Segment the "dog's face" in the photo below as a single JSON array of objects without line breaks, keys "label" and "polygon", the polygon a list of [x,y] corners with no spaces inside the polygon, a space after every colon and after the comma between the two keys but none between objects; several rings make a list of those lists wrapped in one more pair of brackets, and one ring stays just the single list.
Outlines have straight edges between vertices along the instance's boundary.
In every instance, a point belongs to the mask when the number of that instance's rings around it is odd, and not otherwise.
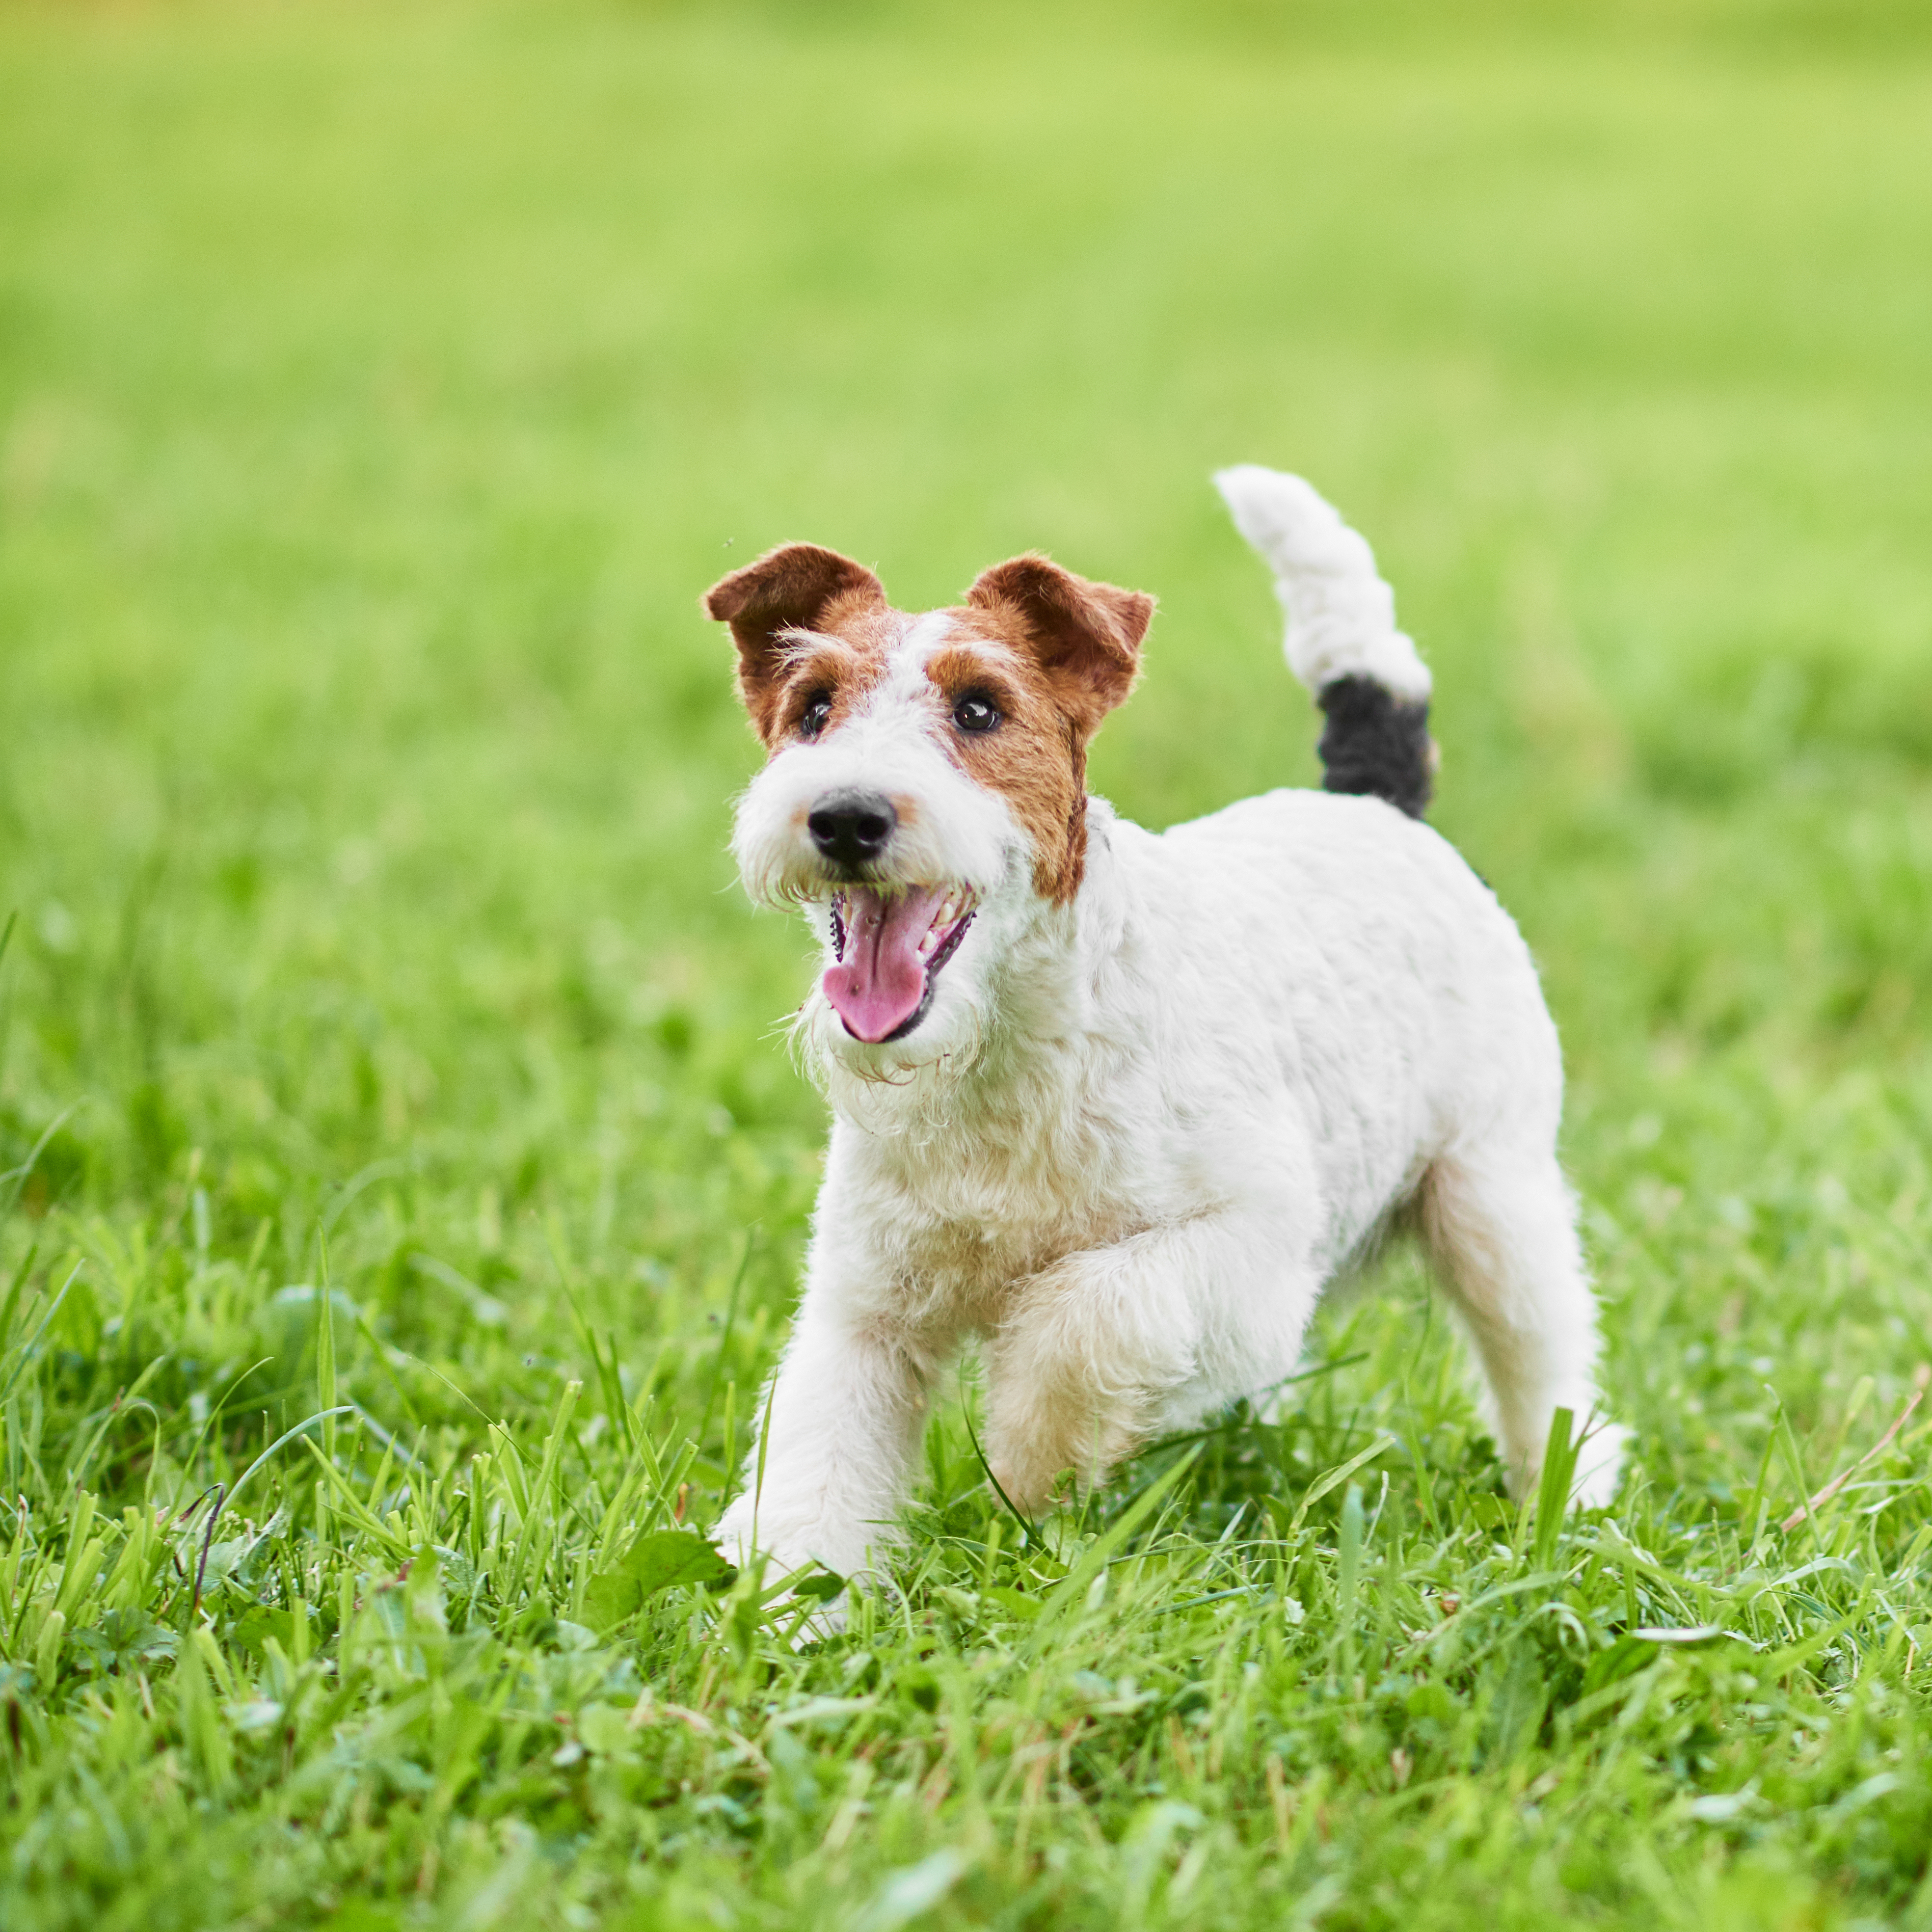
[{"label": "dog's face", "polygon": [[856,1072],[883,1075],[940,1060],[985,1035],[1001,957],[1048,908],[1071,904],[1085,862],[1085,752],[1094,730],[1132,686],[1154,599],[1079,578],[1036,555],[1019,557],[983,573],[961,606],[914,616],[891,608],[878,578],[854,561],[813,545],[790,544],[724,578],[704,600],[708,615],[730,624],[738,652],[738,689],[770,758],[740,803],[734,844],[744,884],[755,900],[798,902],[813,908],[826,946],[826,967],[803,1019],[816,1049]]}]

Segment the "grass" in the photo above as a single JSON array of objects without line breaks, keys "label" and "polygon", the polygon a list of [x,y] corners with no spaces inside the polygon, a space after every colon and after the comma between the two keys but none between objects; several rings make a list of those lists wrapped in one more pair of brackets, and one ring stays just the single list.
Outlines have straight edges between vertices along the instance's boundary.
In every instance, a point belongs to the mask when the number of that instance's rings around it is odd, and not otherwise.
[{"label": "grass", "polygon": [[[11,1927],[1164,1926],[1814,1928],[1932,1924],[1932,1513],[1924,1410],[1886,1434],[1928,1378],[1932,1118],[1932,479],[1922,458],[1932,383],[1932,41],[1916,8],[1733,5],[1124,6],[1095,10],[298,4],[22,8],[0,12],[0,1916]],[[1246,458],[1305,470],[1372,536],[1439,679],[1442,825],[1504,895],[1541,958],[1573,1069],[1568,1150],[1607,1301],[1610,1387],[1639,1443],[1618,1507],[1600,1518],[1508,1507],[1444,1328],[1412,1268],[1324,1319],[1283,1414],[1151,1452],[1085,1508],[1023,1533],[982,1485],[960,1396],[943,1404],[903,1564],[842,1637],[816,1643],[749,1578],[676,1580],[746,1444],[794,1284],[823,1130],[770,1030],[802,987],[802,939],[731,896],[726,802],[753,758],[696,592],[770,541],[806,535],[878,560],[902,603],[934,602],[1027,545],[1162,596],[1148,683],[1097,748],[1097,785],[1155,824],[1312,772],[1309,708],[1280,670],[1266,584],[1221,519],[1205,471]]]}]

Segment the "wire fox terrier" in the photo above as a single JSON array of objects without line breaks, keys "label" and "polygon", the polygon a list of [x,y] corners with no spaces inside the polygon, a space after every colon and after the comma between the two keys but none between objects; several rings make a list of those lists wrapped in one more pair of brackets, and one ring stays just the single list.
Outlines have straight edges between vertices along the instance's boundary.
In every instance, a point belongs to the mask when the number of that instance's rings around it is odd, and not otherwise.
[{"label": "wire fox terrier", "polygon": [[[958,606],[914,615],[894,610],[872,572],[821,547],[788,544],[722,580],[704,602],[736,641],[739,692],[770,758],[739,803],[733,850],[754,901],[804,907],[824,946],[824,968],[795,1031],[834,1114],[801,1301],[743,1487],[718,1527],[727,1552],[854,1574],[890,1539],[937,1378],[968,1336],[980,1338],[988,1376],[986,1446],[992,1474],[1021,1509],[1039,1508],[1068,1469],[1090,1481],[1136,1448],[1288,1377],[1324,1286],[1359,1270],[1392,1232],[1420,1236],[1480,1364],[1490,1420],[1517,1494],[1535,1481],[1556,1409],[1598,1412],[1596,1308],[1556,1148],[1562,1084],[1558,1040],[1526,944],[1487,886],[1420,817],[1431,792],[1430,674],[1402,632],[1368,544],[1302,479],[1245,466],[1216,478],[1241,532],[1271,566],[1287,615],[1286,659],[1324,712],[1324,790],[1279,790],[1156,835],[1118,818],[1084,782],[1088,742],[1135,683],[1155,601],[1024,555],[986,571]],[[1581,1449],[1577,1498],[1608,1502],[1624,1432],[1598,1425]]]}]

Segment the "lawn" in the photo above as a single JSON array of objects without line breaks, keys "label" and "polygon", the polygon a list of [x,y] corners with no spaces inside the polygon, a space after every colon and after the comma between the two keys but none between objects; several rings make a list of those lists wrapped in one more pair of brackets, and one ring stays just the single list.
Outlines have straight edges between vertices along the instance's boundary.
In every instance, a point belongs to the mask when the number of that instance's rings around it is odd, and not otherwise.
[{"label": "lawn", "polygon": [[[1017,4],[155,4],[0,8],[0,1921],[37,1928],[1390,1928],[1932,1926],[1932,1404],[1890,1433],[1932,1371],[1932,29],[1918,5],[1802,0]],[[747,1576],[689,1580],[788,1318],[824,1130],[776,1032],[809,971],[800,929],[746,908],[724,852],[730,799],[755,761],[699,591],[774,541],[808,536],[876,561],[902,605],[949,601],[985,564],[1025,547],[1161,596],[1144,686],[1096,747],[1095,787],[1156,825],[1313,773],[1314,716],[1282,668],[1271,595],[1206,482],[1238,459],[1307,473],[1370,536],[1438,679],[1441,826],[1514,910],[1542,964],[1572,1072],[1566,1148],[1606,1302],[1609,1385],[1637,1444],[1617,1506],[1600,1516],[1508,1505],[1452,1338],[1412,1262],[1322,1321],[1282,1413],[1150,1450],[1082,1508],[1023,1529],[986,1491],[971,1442],[971,1365],[944,1398],[898,1567],[822,1642]]]}]

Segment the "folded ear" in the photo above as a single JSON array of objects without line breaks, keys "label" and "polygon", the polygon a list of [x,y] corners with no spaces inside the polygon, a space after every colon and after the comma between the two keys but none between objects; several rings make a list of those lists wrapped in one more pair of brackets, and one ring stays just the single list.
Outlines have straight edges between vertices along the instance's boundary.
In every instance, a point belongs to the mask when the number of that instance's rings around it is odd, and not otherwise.
[{"label": "folded ear", "polygon": [[737,651],[739,689],[747,709],[761,729],[783,668],[779,634],[788,629],[820,630],[842,615],[886,608],[884,587],[874,574],[850,558],[819,546],[797,542],[778,547],[721,580],[706,593],[701,602],[707,616],[729,624]]},{"label": "folded ear", "polygon": [[1084,579],[1036,554],[1028,554],[989,568],[979,577],[967,594],[968,605],[1017,620],[1038,662],[1091,712],[1084,722],[1089,730],[1127,695],[1139,672],[1141,644],[1155,611],[1153,596]]}]

